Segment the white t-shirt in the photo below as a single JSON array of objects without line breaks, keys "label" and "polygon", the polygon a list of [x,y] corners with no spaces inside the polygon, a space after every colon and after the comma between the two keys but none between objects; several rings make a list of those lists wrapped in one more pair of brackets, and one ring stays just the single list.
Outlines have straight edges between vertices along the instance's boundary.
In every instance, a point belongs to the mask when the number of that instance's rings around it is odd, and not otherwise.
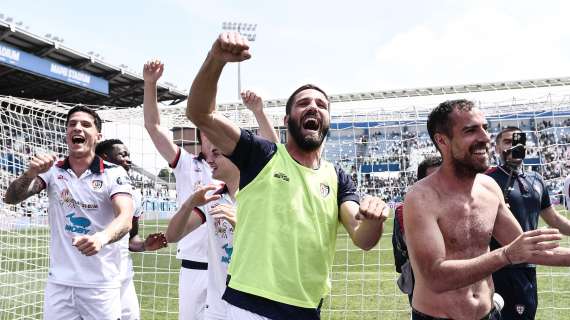
[{"label": "white t-shirt", "polygon": [[[134,276],[133,262],[129,252],[129,246],[130,234],[128,233],[119,241],[121,249],[121,261],[122,259],[121,268],[121,277],[122,281],[130,279]],[[132,192],[134,209],[133,216],[133,220],[137,219],[137,220],[141,217],[143,212],[142,207],[142,196],[141,192],[133,188]]]},{"label": "white t-shirt", "polygon": [[[211,170],[206,161],[195,156],[180,148],[174,163],[169,165],[174,169],[174,174],[176,178],[177,204],[179,208],[184,202],[198,187],[212,183]],[[207,235],[207,231],[205,226],[201,226],[180,240],[177,245],[177,258],[181,259],[207,263],[207,247],[206,243]]]},{"label": "white t-shirt", "polygon": [[561,192],[564,193],[564,203],[566,207],[566,210],[570,210],[570,175],[568,175],[564,181],[564,191]]},{"label": "white t-shirt", "polygon": [[226,312],[226,302],[221,299],[226,287],[227,270],[230,262],[233,249],[233,227],[229,222],[224,219],[215,219],[210,216],[210,211],[217,206],[221,204],[226,204],[232,206],[236,206],[227,192],[226,188],[221,194],[221,198],[211,202],[199,208],[205,217],[208,234],[208,279],[207,298],[206,302],[207,306],[205,313],[207,319],[227,319]]},{"label": "white t-shirt", "polygon": [[103,230],[111,223],[115,216],[111,200],[116,194],[126,194],[131,195],[132,191],[131,183],[126,171],[121,167],[104,161],[96,156],[88,169],[78,178],[71,169],[67,159],[59,161],[45,173],[39,175],[45,184],[49,200],[49,207],[48,212],[50,231],[50,264],[48,276],[48,282],[69,286],[91,288],[114,288],[120,286],[120,273],[121,259],[120,244],[116,242],[105,246],[96,254],[92,256],[84,256],[77,248],[72,245],[72,240],[75,236],[90,235]]}]

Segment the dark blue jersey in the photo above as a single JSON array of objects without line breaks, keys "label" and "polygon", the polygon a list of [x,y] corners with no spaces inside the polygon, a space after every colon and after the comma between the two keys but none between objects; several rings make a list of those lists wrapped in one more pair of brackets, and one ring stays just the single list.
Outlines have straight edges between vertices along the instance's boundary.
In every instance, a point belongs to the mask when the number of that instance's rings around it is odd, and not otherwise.
[{"label": "dark blue jersey", "polygon": [[[503,166],[499,166],[489,170],[487,174],[495,180],[503,191],[510,209],[514,216],[521,226],[524,232],[537,229],[540,211],[551,206],[549,194],[543,179],[538,173],[534,172],[513,173],[509,183],[510,168]],[[491,250],[501,247],[497,241],[493,238],[491,242]]]}]

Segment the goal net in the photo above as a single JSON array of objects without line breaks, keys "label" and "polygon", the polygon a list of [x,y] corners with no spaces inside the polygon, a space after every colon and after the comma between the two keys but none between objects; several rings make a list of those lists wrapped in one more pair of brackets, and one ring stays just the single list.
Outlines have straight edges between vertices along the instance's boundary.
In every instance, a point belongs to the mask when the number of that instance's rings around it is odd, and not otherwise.
[{"label": "goal net", "polygon": [[[436,153],[426,131],[426,118],[431,105],[420,108],[408,107],[393,110],[374,108],[345,108],[334,104],[330,134],[327,139],[324,157],[340,166],[353,177],[361,192],[380,196],[393,207],[403,200],[407,187],[414,182],[417,165],[427,156]],[[49,233],[46,195],[42,193],[16,205],[0,204],[0,319],[41,319],[43,304],[43,288],[47,277]],[[381,242],[371,251],[365,252],[355,247],[344,232],[339,233],[332,274],[332,292],[324,299],[322,319],[409,319],[410,310],[406,296],[400,292],[395,282],[398,275],[395,271],[391,239],[393,220],[388,219]],[[554,203],[560,203],[563,179],[569,174],[570,102],[566,96],[555,98],[549,97],[526,102],[478,103],[488,116],[490,132],[493,138],[501,127],[513,125],[521,127],[528,135],[528,154],[525,165],[539,172],[545,177]],[[65,114],[73,105],[0,96],[0,196],[4,196],[9,183],[26,170],[30,156],[41,153],[55,153],[61,158],[68,152],[65,143]],[[176,211],[174,178],[167,164],[157,153],[144,128],[142,108],[118,109],[97,106],[103,122],[103,139],[119,138],[129,147],[133,163],[132,180],[143,195],[143,214],[139,233],[143,236],[166,229],[169,217]],[[131,253],[135,267],[135,283],[143,319],[178,319],[178,275],[180,263],[175,257],[175,244],[156,252],[146,253]],[[570,276],[568,269],[540,267],[538,271],[539,287],[539,311],[536,319],[567,319],[569,314]],[[180,106],[161,106],[161,125],[174,129],[173,136],[180,144],[195,140],[194,136],[180,136],[177,128],[191,128],[192,124],[184,118],[184,109]],[[250,112],[237,105],[220,105],[220,111],[241,127],[255,128],[256,124]],[[275,125],[282,125],[284,107],[267,108],[268,114]],[[557,204],[557,209],[566,216],[566,211]],[[181,131],[193,135],[194,130]],[[566,238],[562,245],[570,246]],[[284,137],[282,126],[279,133]]]}]

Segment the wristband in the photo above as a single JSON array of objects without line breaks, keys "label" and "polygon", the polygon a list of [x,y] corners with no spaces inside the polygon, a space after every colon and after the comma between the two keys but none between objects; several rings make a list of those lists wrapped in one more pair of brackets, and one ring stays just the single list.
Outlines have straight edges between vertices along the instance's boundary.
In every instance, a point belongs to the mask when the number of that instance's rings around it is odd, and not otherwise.
[{"label": "wristband", "polygon": [[105,234],[107,233],[101,232],[96,232],[93,236],[97,238],[101,244],[101,248],[102,248],[109,243],[109,237]]}]

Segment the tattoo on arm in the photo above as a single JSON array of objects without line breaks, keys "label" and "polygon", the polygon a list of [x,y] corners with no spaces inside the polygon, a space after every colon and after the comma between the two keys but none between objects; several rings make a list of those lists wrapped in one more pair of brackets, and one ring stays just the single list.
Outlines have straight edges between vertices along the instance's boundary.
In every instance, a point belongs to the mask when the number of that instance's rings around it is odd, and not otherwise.
[{"label": "tattoo on arm", "polygon": [[5,195],[4,202],[10,204],[16,204],[28,198],[33,195],[40,193],[46,186],[36,177],[30,177],[26,175],[22,175],[11,183],[7,190]]},{"label": "tattoo on arm", "polygon": [[129,232],[129,239],[131,239],[137,235],[138,235],[139,227],[138,218],[133,218],[132,225],[132,227],[130,231]]},{"label": "tattoo on arm", "polygon": [[129,233],[129,227],[126,225],[124,225],[119,228],[116,228],[116,230],[111,231],[109,243],[113,243],[121,239],[128,233]]}]

